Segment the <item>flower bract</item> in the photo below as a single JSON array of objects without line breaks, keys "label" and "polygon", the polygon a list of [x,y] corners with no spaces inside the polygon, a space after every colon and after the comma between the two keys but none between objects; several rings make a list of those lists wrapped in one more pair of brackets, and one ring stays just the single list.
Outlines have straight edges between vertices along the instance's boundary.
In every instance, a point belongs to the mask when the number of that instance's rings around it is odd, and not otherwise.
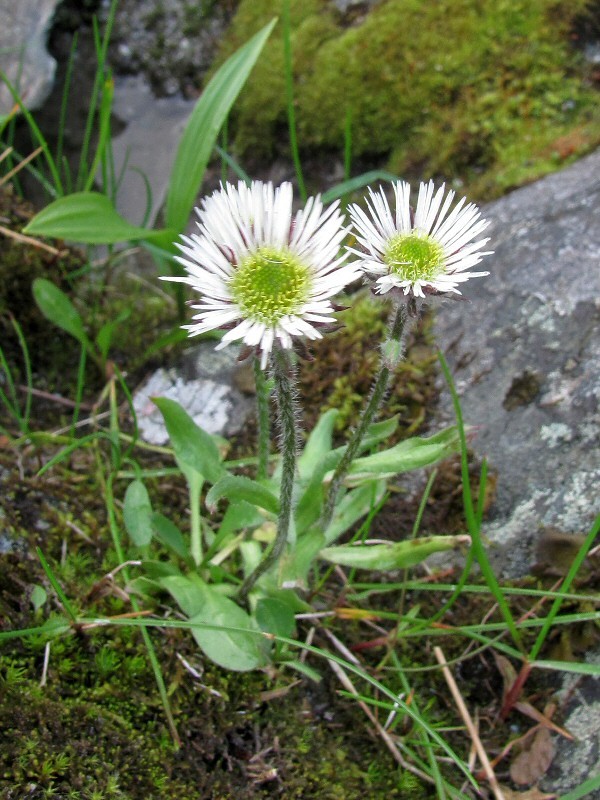
[{"label": "flower bract", "polygon": [[406,296],[416,298],[449,293],[461,294],[457,286],[473,277],[487,276],[489,272],[474,272],[469,270],[492,252],[483,250],[489,239],[476,240],[489,224],[482,216],[477,206],[462,199],[451,209],[455,194],[452,190],[446,193],[443,185],[435,191],[433,182],[421,183],[414,214],[410,205],[410,185],[402,180],[393,185],[396,209],[391,209],[382,188],[379,193],[369,190],[366,211],[354,204],[349,208],[359,249],[349,246],[348,251],[358,257],[363,272],[375,279],[376,292],[383,294],[395,289]]},{"label": "flower bract", "polygon": [[291,348],[294,337],[321,338],[319,326],[333,322],[331,298],[362,274],[358,266],[346,263],[347,253],[339,253],[346,231],[337,203],[325,209],[319,197],[309,198],[304,208],[292,214],[293,193],[291,183],[284,183],[276,189],[272,184],[255,181],[249,186],[240,182],[237,187],[227,184],[203,201],[197,212],[199,233],[181,237],[183,242],[177,245],[183,254],[175,259],[185,267],[187,275],[162,279],[187,283],[200,295],[200,302],[191,306],[197,311],[187,328],[191,336],[220,328],[228,328],[217,349],[237,340],[261,350],[261,367],[265,367],[275,342],[284,348]]}]

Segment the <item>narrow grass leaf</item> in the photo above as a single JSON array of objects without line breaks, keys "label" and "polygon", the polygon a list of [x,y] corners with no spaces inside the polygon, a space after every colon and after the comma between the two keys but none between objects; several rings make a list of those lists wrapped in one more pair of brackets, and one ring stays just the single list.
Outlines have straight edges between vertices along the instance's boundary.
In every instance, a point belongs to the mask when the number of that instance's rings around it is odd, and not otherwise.
[{"label": "narrow grass leaf", "polygon": [[169,190],[166,202],[166,226],[178,231],[185,229],[205,172],[208,161],[213,151],[220,130],[262,50],[275,24],[275,18],[231,56],[219,69],[206,86],[192,113],[179,143],[169,183]]}]

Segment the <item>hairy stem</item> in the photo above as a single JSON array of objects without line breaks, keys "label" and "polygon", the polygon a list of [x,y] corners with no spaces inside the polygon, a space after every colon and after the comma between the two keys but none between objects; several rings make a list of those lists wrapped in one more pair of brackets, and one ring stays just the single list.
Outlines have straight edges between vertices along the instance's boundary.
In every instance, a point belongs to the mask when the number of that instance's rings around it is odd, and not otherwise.
[{"label": "hairy stem", "polygon": [[273,353],[273,375],[275,383],[275,391],[281,440],[282,468],[280,495],[280,507],[275,541],[263,559],[243,583],[239,594],[240,600],[245,601],[257,580],[279,561],[285,550],[291,518],[296,459],[297,440],[296,421],[296,406],[288,356],[284,350],[275,349]]},{"label": "hairy stem", "polygon": [[260,360],[256,356],[253,363],[257,403],[258,439],[258,454],[257,479],[261,480],[267,477],[268,471],[268,462],[270,445],[269,438],[270,423],[269,412],[269,394],[266,377],[260,366]]},{"label": "hairy stem", "polygon": [[[388,339],[383,345],[380,371],[372,388],[370,396],[357,426],[352,433],[346,449],[333,475],[325,500],[323,513],[320,522],[320,526],[323,531],[327,529],[333,517],[337,496],[351,464],[357,454],[364,436],[376,416],[387,390],[391,371],[401,356],[401,344],[407,312],[404,304],[399,304],[395,309]],[[397,358],[391,361],[389,355],[391,345],[397,345]]]}]

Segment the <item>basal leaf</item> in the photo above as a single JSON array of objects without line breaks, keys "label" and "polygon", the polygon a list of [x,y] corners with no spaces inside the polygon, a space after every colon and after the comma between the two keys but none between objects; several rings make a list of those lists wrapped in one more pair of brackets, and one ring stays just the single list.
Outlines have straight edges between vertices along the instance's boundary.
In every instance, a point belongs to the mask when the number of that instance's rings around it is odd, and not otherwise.
[{"label": "basal leaf", "polygon": [[55,200],[49,204],[32,219],[23,231],[30,235],[49,237],[90,244],[114,244],[120,242],[147,239],[173,240],[176,233],[170,232],[167,237],[165,231],[156,231],[132,225],[117,212],[112,202],[107,196],[97,192],[77,192]]}]

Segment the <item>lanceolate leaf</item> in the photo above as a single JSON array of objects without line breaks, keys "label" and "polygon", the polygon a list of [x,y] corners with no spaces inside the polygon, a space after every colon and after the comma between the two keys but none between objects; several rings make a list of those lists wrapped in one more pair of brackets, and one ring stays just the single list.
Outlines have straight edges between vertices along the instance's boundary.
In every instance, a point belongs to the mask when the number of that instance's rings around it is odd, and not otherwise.
[{"label": "lanceolate leaf", "polygon": [[277,497],[270,491],[259,483],[243,476],[226,475],[213,486],[206,497],[206,506],[213,511],[219,500],[224,497],[236,501],[242,500],[250,504],[266,510],[276,515],[279,510],[279,502]]},{"label": "lanceolate leaf", "polygon": [[184,230],[201,184],[208,161],[213,151],[218,134],[230,110],[253,67],[276,22],[275,18],[227,60],[209,82],[194,109],[179,144],[172,171],[166,205],[166,216],[167,226],[178,231]]},{"label": "lanceolate leaf", "polygon": [[371,477],[390,477],[396,474],[431,465],[459,450],[459,439],[456,427],[452,426],[428,438],[415,437],[403,441],[393,447],[378,453],[360,458],[354,460],[349,471],[350,482],[354,483],[363,475]]},{"label": "lanceolate leaf", "polygon": [[202,476],[213,484],[225,473],[218,448],[210,434],[201,429],[179,404],[169,398],[153,398],[155,403],[163,416],[175,455],[182,470],[190,469]]},{"label": "lanceolate leaf", "polygon": [[320,552],[320,557],[332,563],[362,569],[389,570],[409,567],[419,563],[432,554],[438,552],[448,551],[470,543],[470,537],[463,535],[457,536],[433,536],[393,543],[368,545],[344,546],[325,548]]},{"label": "lanceolate leaf", "polygon": [[267,660],[263,638],[257,634],[259,628],[255,621],[233,601],[223,595],[217,590],[198,579],[193,581],[182,576],[172,576],[161,579],[160,584],[171,594],[194,627],[191,632],[199,646],[212,661],[227,669],[238,671],[252,670],[265,664]]},{"label": "lanceolate leaf", "polygon": [[133,225],[119,215],[110,199],[105,195],[95,192],[77,192],[58,199],[47,206],[33,218],[24,230],[28,234],[36,236],[45,236],[90,244],[112,244],[124,241],[133,241],[147,239],[173,240],[176,236],[173,232],[155,231]]},{"label": "lanceolate leaf", "polygon": [[148,546],[152,538],[152,508],[149,496],[144,483],[139,480],[134,480],[129,485],[125,494],[123,510],[123,515],[125,526],[133,544],[138,547]]},{"label": "lanceolate leaf", "polygon": [[94,348],[85,331],[82,318],[67,295],[50,281],[43,278],[36,278],[33,283],[32,290],[35,301],[43,315],[54,324],[64,330],[80,342],[89,353],[93,353]]}]

